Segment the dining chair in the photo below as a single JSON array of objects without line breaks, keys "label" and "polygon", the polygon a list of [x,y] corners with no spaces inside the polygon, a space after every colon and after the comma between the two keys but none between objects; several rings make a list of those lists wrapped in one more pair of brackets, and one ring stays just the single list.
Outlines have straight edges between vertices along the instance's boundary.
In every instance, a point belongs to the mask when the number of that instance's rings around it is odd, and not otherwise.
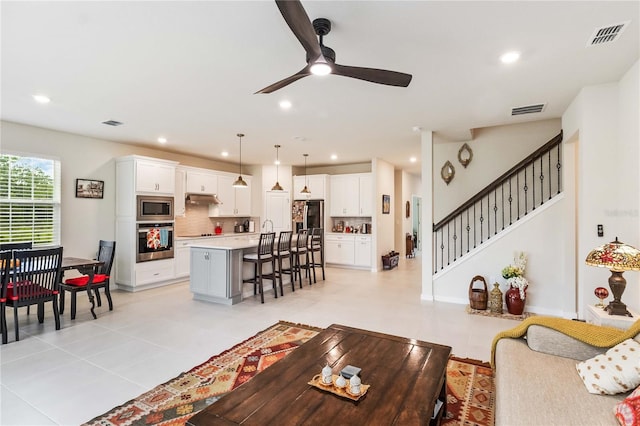
[{"label": "dining chair", "polygon": [[[316,267],[320,267],[322,270],[322,280],[325,281],[324,242],[324,228],[313,228],[309,237],[308,245],[308,249],[310,256],[310,267],[313,271],[313,282],[316,283]],[[316,260],[316,256],[320,257]]]},{"label": "dining chair", "polygon": [[[309,260],[307,243],[308,245],[308,230],[302,229],[297,232],[297,238],[295,246],[292,246],[292,254],[294,261],[292,275],[297,274],[300,288],[302,288],[302,269],[306,269],[305,276],[309,278],[309,283],[311,286],[311,278],[309,272]],[[304,258],[304,263],[301,262],[302,258]]]},{"label": "dining chair", "polygon": [[[292,231],[282,231],[279,233],[278,242],[274,253],[277,263],[276,275],[278,279],[281,292],[283,296],[283,275],[287,274],[291,276],[291,281],[292,291],[295,291],[295,285],[294,274],[292,273],[293,259],[291,248]],[[283,260],[288,259],[288,267],[283,267]]]},{"label": "dining chair", "polygon": [[27,242],[18,242],[4,243],[0,243],[0,251],[8,250],[11,251],[25,249],[31,249],[33,245],[34,244],[30,241],[25,241]]},{"label": "dining chair", "polygon": [[[99,289],[103,289],[109,305],[109,310],[113,311],[113,304],[110,292],[110,273],[114,259],[115,253],[116,241],[99,240],[99,246],[97,260],[103,262],[103,265],[97,267],[92,281],[91,288],[93,290],[98,306],[101,306],[101,299]],[[89,278],[88,274],[82,276],[66,279],[60,286],[60,314],[64,314],[66,290],[71,293],[71,320],[75,319],[76,315],[76,293],[86,291]]]},{"label": "dining chair", "polygon": [[0,251],[0,306],[1,310],[0,315],[0,329],[2,336],[2,343],[6,344],[8,340],[6,318],[5,314],[6,296],[7,286],[9,279],[10,271],[13,265],[11,263],[13,259],[13,254],[11,250],[6,250],[4,251]]},{"label": "dining chair", "polygon": [[62,273],[61,271],[63,247],[44,249],[18,250],[13,251],[14,267],[10,272],[10,281],[6,286],[6,302],[2,313],[4,317],[6,308],[12,307],[14,312],[15,339],[19,342],[19,331],[18,308],[26,306],[37,305],[38,323],[44,323],[44,308],[46,302],[51,302],[54,316],[56,330],[60,330],[60,321],[58,307],[59,286]]},{"label": "dining chair", "polygon": [[[273,249],[275,237],[275,233],[271,232],[272,233],[261,233],[260,235],[258,247],[256,253],[251,253],[243,255],[243,261],[254,264],[254,277],[252,278],[243,280],[243,282],[252,282],[254,285],[254,295],[257,294],[257,290],[259,289],[261,299],[261,303],[264,303],[264,296],[263,279],[271,279],[273,286],[274,294],[277,299],[278,295],[275,274],[275,257],[273,254]],[[272,268],[270,274],[263,274],[263,265],[266,263],[271,263]]]}]

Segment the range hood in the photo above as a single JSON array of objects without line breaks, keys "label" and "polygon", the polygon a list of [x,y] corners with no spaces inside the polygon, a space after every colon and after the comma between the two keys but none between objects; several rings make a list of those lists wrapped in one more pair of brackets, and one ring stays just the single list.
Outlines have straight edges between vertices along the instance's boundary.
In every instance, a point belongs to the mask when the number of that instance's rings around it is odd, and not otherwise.
[{"label": "range hood", "polygon": [[223,204],[217,197],[215,194],[211,195],[197,194],[186,194],[185,201],[190,203],[199,204]]}]

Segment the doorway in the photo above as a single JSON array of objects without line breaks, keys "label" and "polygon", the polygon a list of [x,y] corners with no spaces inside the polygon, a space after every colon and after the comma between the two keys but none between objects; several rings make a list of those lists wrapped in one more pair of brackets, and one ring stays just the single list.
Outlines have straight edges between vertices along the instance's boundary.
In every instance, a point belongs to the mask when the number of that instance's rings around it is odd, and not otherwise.
[{"label": "doorway", "polygon": [[412,208],[413,212],[412,221],[412,232],[414,239],[416,252],[421,252],[422,242],[422,237],[421,214],[422,199],[420,196],[412,195]]}]

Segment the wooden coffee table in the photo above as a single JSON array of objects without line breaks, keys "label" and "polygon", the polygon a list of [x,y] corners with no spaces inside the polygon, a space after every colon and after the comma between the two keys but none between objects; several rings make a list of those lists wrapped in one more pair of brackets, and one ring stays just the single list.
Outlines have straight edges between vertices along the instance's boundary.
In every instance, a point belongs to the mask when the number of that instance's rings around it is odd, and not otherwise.
[{"label": "wooden coffee table", "polygon": [[[388,425],[439,424],[442,415],[446,410],[446,369],[451,347],[334,324],[276,363],[191,418],[187,425],[286,425],[371,424]],[[348,364],[362,368],[361,377],[362,383],[370,385],[368,392],[358,401],[353,401],[316,388],[307,384],[322,368],[328,361],[335,375]],[[438,399],[443,403],[433,420],[432,416]]]}]

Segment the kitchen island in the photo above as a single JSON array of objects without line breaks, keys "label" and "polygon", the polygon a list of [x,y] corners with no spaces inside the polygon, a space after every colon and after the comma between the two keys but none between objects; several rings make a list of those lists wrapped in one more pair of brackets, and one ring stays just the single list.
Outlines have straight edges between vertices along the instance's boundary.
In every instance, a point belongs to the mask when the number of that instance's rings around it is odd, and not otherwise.
[{"label": "kitchen island", "polygon": [[210,302],[230,305],[242,302],[242,289],[243,277],[253,276],[253,268],[249,265],[244,265],[242,256],[246,253],[256,252],[259,240],[258,236],[254,234],[249,236],[221,238],[193,242],[190,246],[190,288],[194,299]]}]

